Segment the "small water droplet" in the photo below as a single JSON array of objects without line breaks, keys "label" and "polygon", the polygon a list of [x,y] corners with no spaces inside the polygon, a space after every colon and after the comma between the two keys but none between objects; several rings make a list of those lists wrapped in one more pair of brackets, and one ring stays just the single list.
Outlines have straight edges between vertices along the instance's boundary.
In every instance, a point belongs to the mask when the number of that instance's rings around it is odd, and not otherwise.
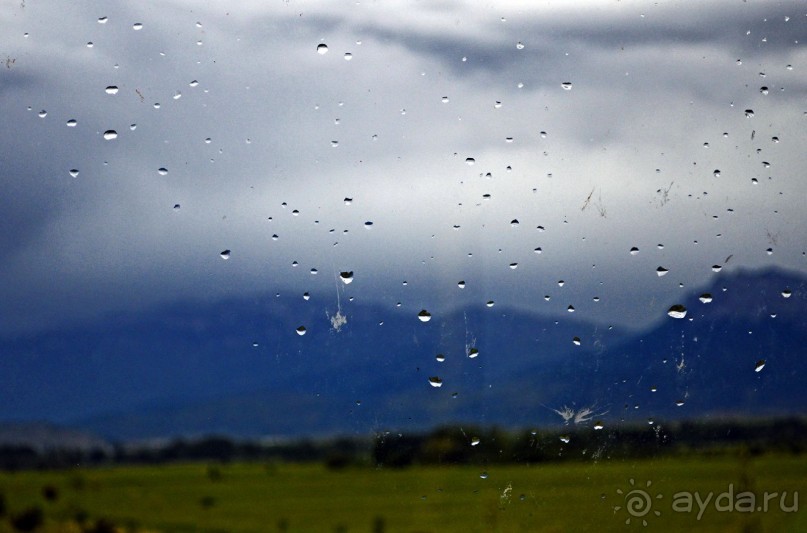
[{"label": "small water droplet", "polygon": [[41,118],[45,118],[47,115],[47,111],[45,110],[41,110],[38,114],[39,117]]},{"label": "small water droplet", "polygon": [[484,472],[480,473],[480,478],[483,479],[488,479],[489,475],[485,470]]},{"label": "small water droplet", "polygon": [[467,157],[469,158],[466,158],[465,162],[470,166],[475,164],[475,159],[471,157]]},{"label": "small water droplet", "polygon": [[570,441],[570,436],[568,435],[561,435],[559,438],[562,443],[568,444]]},{"label": "small water droplet", "polygon": [[441,98],[441,102],[444,103],[449,103],[449,98],[448,96],[444,96]]},{"label": "small water droplet", "polygon": [[496,303],[492,300],[486,302],[486,306],[489,308],[493,307],[495,304]]},{"label": "small water droplet", "polygon": [[69,127],[75,127],[77,126],[77,122],[75,119],[71,119],[67,121],[66,124]]},{"label": "small water droplet", "polygon": [[516,269],[518,267],[518,263],[517,263],[513,262],[515,263],[510,263],[509,268],[512,269]]},{"label": "small water droplet", "polygon": [[665,275],[669,272],[668,269],[665,268],[661,266],[659,266],[656,270],[658,277],[661,277]]},{"label": "small water droplet", "polygon": [[632,255],[637,255],[639,252],[639,248],[637,247],[632,247],[629,253]]},{"label": "small water droplet", "polygon": [[792,291],[789,289],[786,289],[780,293],[783,298],[790,298],[792,294]]},{"label": "small water droplet", "polygon": [[573,344],[577,345],[575,346],[580,346],[581,344],[581,340],[579,337],[575,336],[573,339]]},{"label": "small water droplet", "polygon": [[685,402],[682,400],[677,400],[675,403],[675,405],[679,407],[683,406]]},{"label": "small water droplet", "polygon": [[420,321],[425,323],[431,320],[431,314],[426,310],[424,309],[419,312],[417,316]]},{"label": "small water droplet", "polygon": [[753,118],[754,116],[754,111],[751,109],[746,109],[745,112],[745,117],[748,118]]},{"label": "small water droplet", "polygon": [[348,61],[352,60],[353,56],[352,53],[347,52],[347,53],[344,54],[344,58],[347,62]]},{"label": "small water droplet", "polygon": [[435,358],[437,362],[441,362],[441,363],[445,361],[445,355],[440,353],[441,354],[437,354]]},{"label": "small water droplet", "polygon": [[667,314],[672,318],[678,319],[682,319],[687,315],[687,310],[685,306],[677,304],[670,307]]},{"label": "small water droplet", "polygon": [[106,94],[110,95],[114,95],[118,93],[119,91],[118,87],[116,86],[107,86],[105,90]]},{"label": "small water droplet", "polygon": [[74,178],[76,178],[79,174],[79,170],[77,169],[70,169],[69,171],[69,175]]},{"label": "small water droplet", "polygon": [[466,284],[466,282],[464,281],[459,281],[457,284],[457,286],[461,289],[465,288]]},{"label": "small water droplet", "polygon": [[163,176],[166,175],[167,175],[168,171],[165,167],[160,167],[157,172],[158,172],[158,174]]},{"label": "small water droplet", "polygon": [[716,264],[711,267],[713,272],[720,272],[722,269],[722,265],[718,265]]},{"label": "small water droplet", "polygon": [[107,23],[108,19],[108,17],[104,16],[99,18],[98,18],[97,22],[100,24],[104,24]]},{"label": "small water droplet", "polygon": [[316,51],[321,55],[325,55],[328,51],[328,47],[325,43],[321,43],[317,46]]},{"label": "small water droplet", "polygon": [[226,249],[221,252],[220,251],[220,256],[223,260],[227,260],[230,258],[231,252],[229,249]]},{"label": "small water droplet", "polygon": [[561,85],[563,89],[568,91],[572,89],[573,86],[571,82],[563,82]]},{"label": "small water droplet", "polygon": [[603,429],[604,427],[603,423],[600,421],[596,421],[593,426],[593,429],[598,431]]},{"label": "small water droplet", "polygon": [[443,382],[440,378],[436,376],[433,376],[428,378],[429,383],[432,387],[437,388],[441,387],[443,383]]},{"label": "small water droplet", "polygon": [[138,31],[142,29],[143,28],[143,24],[138,22],[139,23],[134,23],[132,27],[134,29],[132,30]]},{"label": "small water droplet", "polygon": [[573,313],[575,310],[575,308],[571,305],[570,304],[567,308],[567,310],[569,313]]},{"label": "small water droplet", "polygon": [[762,371],[765,366],[766,362],[763,358],[762,360],[757,361],[757,362],[754,369],[757,373]]},{"label": "small water droplet", "polygon": [[717,178],[721,176],[721,171],[719,169],[715,169],[713,172],[713,176]]},{"label": "small water droplet", "polygon": [[468,357],[471,358],[476,358],[479,354],[479,350],[476,348],[470,348],[468,351]]},{"label": "small water droplet", "polygon": [[699,298],[700,301],[705,304],[711,303],[713,300],[712,294],[708,293],[703,293]]},{"label": "small water droplet", "polygon": [[349,284],[353,282],[354,276],[353,271],[345,271],[340,273],[340,278],[345,285]]},{"label": "small water droplet", "polygon": [[106,140],[112,140],[116,139],[118,135],[116,131],[114,130],[108,130],[104,132],[103,137]]},{"label": "small water droplet", "polygon": [[767,86],[762,86],[760,89],[760,93],[764,95],[768,95],[769,94],[769,90]]},{"label": "small water droplet", "polygon": [[296,333],[300,336],[301,336],[305,335],[307,331],[305,327],[301,325],[302,326],[300,326],[296,328]]}]

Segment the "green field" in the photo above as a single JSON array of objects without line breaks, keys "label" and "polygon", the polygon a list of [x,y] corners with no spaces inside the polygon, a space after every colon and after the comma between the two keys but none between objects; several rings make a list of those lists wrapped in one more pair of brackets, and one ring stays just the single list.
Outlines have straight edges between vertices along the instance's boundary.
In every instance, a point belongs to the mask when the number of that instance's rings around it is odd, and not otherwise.
[{"label": "green field", "polygon": [[[783,512],[780,508],[780,494],[787,490],[785,507],[793,506],[793,492],[807,489],[807,464],[801,456],[770,455],[749,459],[733,457],[697,457],[618,462],[566,463],[526,466],[490,466],[484,479],[480,467],[414,467],[400,470],[363,467],[329,470],[319,464],[238,463],[214,466],[204,463],[157,466],[134,466],[0,474],[0,490],[6,497],[6,517],[0,520],[0,532],[13,531],[8,517],[34,505],[45,512],[45,531],[81,531],[79,520],[87,527],[103,517],[127,531],[207,532],[306,531],[384,532],[491,531],[807,531],[807,511]],[[742,490],[752,491],[760,508],[764,491],[780,493],[769,501],[767,512],[717,511],[711,501],[699,521],[697,502],[690,513],[671,508],[675,493],[699,491],[702,499],[710,492],[725,493],[733,483],[734,500],[724,496],[723,503],[734,502]],[[642,489],[654,497],[651,511],[643,517],[631,516],[625,508],[625,495],[632,489]],[[51,486],[51,501],[43,496],[44,486]]]}]

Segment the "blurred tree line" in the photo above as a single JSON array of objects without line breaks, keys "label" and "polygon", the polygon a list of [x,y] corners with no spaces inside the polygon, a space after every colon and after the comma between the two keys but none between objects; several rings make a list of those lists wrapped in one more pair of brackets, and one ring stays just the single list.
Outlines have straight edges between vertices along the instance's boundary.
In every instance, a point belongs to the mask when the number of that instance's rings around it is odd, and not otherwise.
[{"label": "blurred tree line", "polygon": [[413,465],[501,464],[506,463],[528,464],[545,462],[628,459],[668,455],[723,454],[739,450],[752,455],[775,452],[800,454],[807,450],[807,424],[801,418],[758,421],[722,421],[680,422],[668,424],[622,425],[616,427],[566,426],[550,429],[514,431],[474,426],[445,426],[426,433],[381,432],[371,436],[344,437],[332,439],[302,439],[277,442],[241,441],[222,436],[213,436],[197,439],[177,439],[161,445],[115,445],[111,451],[102,449],[80,450],[37,450],[29,446],[0,446],[0,470],[19,470],[65,468],[111,464],[157,464],[182,461],[209,461],[225,463],[233,461],[321,462],[333,469],[355,466],[402,467]]}]

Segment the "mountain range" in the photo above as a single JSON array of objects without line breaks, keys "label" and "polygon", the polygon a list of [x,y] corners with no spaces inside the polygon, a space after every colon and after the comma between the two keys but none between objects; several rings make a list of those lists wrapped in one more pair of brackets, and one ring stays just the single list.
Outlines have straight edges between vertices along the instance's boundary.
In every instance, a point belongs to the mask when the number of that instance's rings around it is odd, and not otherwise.
[{"label": "mountain range", "polygon": [[443,423],[469,423],[515,427],[537,427],[551,424],[683,419],[732,416],[804,415],[807,402],[805,347],[807,343],[807,280],[801,274],[772,269],[718,274],[711,285],[682,295],[677,308],[659,307],[659,320],[647,331],[635,332],[579,320],[573,316],[551,317],[498,306],[456,310],[421,320],[412,311],[349,302],[331,311],[311,301],[288,302],[271,295],[211,302],[181,302],[146,312],[106,317],[100,323],[23,337],[0,339],[0,422],[51,422],[121,441],[218,433],[236,436],[362,434],[380,430],[427,429]]}]

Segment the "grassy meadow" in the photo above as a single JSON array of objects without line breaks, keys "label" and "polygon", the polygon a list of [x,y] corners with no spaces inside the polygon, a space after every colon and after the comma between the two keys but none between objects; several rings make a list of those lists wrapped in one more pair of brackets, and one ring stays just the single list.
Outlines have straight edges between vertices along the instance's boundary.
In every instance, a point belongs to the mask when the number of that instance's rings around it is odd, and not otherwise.
[{"label": "grassy meadow", "polygon": [[[778,495],[769,501],[768,512],[718,512],[711,501],[699,520],[697,501],[691,512],[672,510],[673,495],[682,491],[699,492],[704,499],[709,491],[726,492],[732,483],[736,494],[751,489],[761,507],[764,492],[787,492],[786,507],[793,506],[793,490],[807,496],[807,462],[799,455],[766,455],[752,458],[732,456],[668,458],[630,461],[568,462],[527,466],[493,465],[486,470],[473,466],[417,466],[401,469],[355,467],[333,470],[321,464],[257,463],[185,463],[154,466],[122,466],[0,473],[0,493],[4,494],[5,517],[0,518],[0,533],[15,531],[11,518],[34,506],[43,510],[44,522],[38,531],[113,531],[124,531],[209,532],[317,531],[329,532],[548,531],[807,531],[807,510],[782,512]],[[652,509],[643,517],[629,515],[626,507],[626,493],[640,488],[652,496]]]}]

